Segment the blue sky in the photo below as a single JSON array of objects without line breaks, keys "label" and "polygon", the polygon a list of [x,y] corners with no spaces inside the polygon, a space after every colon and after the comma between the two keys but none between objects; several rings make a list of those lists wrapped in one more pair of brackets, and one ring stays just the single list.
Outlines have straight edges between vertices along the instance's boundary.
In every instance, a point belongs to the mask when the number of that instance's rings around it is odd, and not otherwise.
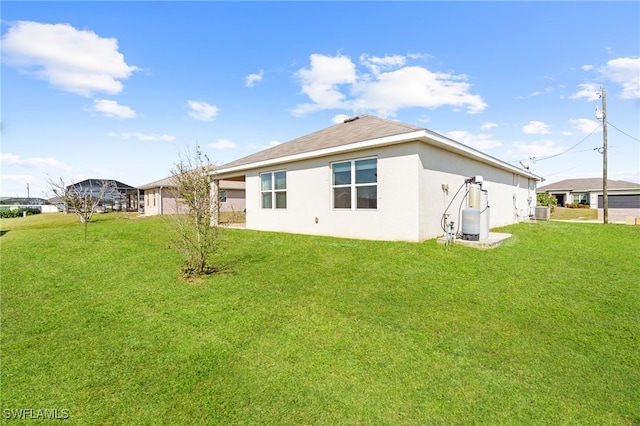
[{"label": "blue sky", "polygon": [[371,114],[425,127],[508,162],[525,163],[548,183],[568,178],[602,177],[602,129],[594,111],[601,107],[600,86],[606,87],[610,178],[640,183],[640,2],[98,2],[1,2],[2,36],[2,143],[1,196],[25,196],[28,183],[31,196],[47,196],[47,177],[78,181],[87,178],[113,178],[135,187],[168,176],[180,153],[198,143],[213,163],[221,164],[324,128],[349,116]]}]

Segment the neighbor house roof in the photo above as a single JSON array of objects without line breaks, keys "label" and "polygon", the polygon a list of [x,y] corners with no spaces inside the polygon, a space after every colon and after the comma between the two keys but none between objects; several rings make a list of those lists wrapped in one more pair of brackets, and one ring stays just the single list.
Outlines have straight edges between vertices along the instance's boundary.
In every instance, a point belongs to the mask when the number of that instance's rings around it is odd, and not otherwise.
[{"label": "neighbor house roof", "polygon": [[[580,178],[578,179],[568,179],[537,188],[536,192],[541,193],[552,191],[587,192],[592,191],[603,191],[603,178]],[[607,188],[610,190],[629,190],[640,189],[640,184],[618,180],[607,180]]]},{"label": "neighbor house roof", "polygon": [[141,185],[137,188],[141,189],[147,189],[163,187],[173,187],[172,181],[173,177],[167,177],[162,179],[158,180],[142,185]]},{"label": "neighbor house roof", "polygon": [[348,119],[343,122],[262,151],[258,152],[223,165],[214,172],[223,176],[229,176],[257,167],[268,166],[315,157],[323,156],[343,152],[353,151],[413,141],[421,141],[513,172],[536,179],[540,178],[527,170],[521,169],[434,132],[417,126],[372,116],[365,115]]},{"label": "neighbor house roof", "polygon": [[67,186],[67,188],[72,187],[82,187],[86,186],[90,188],[100,188],[103,182],[107,181],[110,182],[114,182],[117,189],[120,190],[132,190],[136,188],[116,180],[110,179],[97,179],[93,178],[91,179],[87,179]]},{"label": "neighbor house roof", "polygon": [[[171,176],[166,178],[158,180],[140,186],[137,188],[144,190],[163,187],[164,188],[171,188],[175,186],[172,182],[173,177]],[[245,182],[235,181],[221,180],[219,184],[221,190],[245,190]]]}]

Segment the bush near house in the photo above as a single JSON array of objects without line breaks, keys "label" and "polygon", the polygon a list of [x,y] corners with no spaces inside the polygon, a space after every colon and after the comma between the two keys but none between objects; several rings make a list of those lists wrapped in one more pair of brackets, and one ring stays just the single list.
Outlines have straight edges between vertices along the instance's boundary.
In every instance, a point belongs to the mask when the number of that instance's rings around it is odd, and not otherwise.
[{"label": "bush near house", "polygon": [[41,213],[40,209],[36,208],[24,208],[10,209],[6,208],[4,209],[0,209],[0,218],[12,218],[23,217],[25,213],[29,216],[30,215],[40,214]]},{"label": "bush near house", "polygon": [[547,193],[539,193],[541,194],[537,194],[537,205],[540,206],[545,206],[550,207],[551,214],[552,213],[553,213],[556,207],[558,202],[556,197]]},{"label": "bush near house", "polygon": [[[67,410],[72,424],[636,424],[640,418],[640,338],[639,227],[545,221],[515,225],[495,230],[514,234],[499,247],[485,252],[461,246],[444,247],[432,240],[422,243],[367,241],[228,229],[218,262],[221,272],[187,285],[180,279],[181,255],[170,249],[169,222],[160,216],[144,218],[123,214],[95,216],[87,241],[72,215],[40,215],[0,221],[2,275],[0,392],[3,410],[24,408]],[[579,280],[561,271],[579,271]]]},{"label": "bush near house", "polygon": [[574,202],[566,205],[565,206],[565,207],[570,208],[590,208],[590,205],[586,204],[579,203]]}]

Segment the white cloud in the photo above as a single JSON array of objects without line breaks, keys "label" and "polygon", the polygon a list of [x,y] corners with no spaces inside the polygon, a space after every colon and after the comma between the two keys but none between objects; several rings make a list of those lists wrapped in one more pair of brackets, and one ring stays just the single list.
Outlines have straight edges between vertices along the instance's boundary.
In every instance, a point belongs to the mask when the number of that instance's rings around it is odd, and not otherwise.
[{"label": "white cloud", "polygon": [[517,161],[526,158],[533,158],[538,159],[561,153],[566,149],[562,146],[558,146],[550,139],[543,139],[541,140],[526,144],[522,143],[514,143],[512,148],[511,148],[502,156],[505,161]]},{"label": "white cloud", "polygon": [[[36,179],[32,176],[30,175],[21,175],[7,174],[3,174],[1,175],[0,176],[0,180],[13,183],[15,182],[24,183],[22,182],[27,183],[31,180],[32,180]],[[25,192],[26,190],[26,184],[25,186]]]},{"label": "white cloud", "polygon": [[581,132],[581,133],[588,134],[594,132],[600,125],[600,123],[596,121],[591,119],[580,118],[578,119],[573,119],[569,120],[569,121],[573,128]]},{"label": "white cloud", "polygon": [[269,142],[269,147],[273,147],[281,144],[281,142],[273,140]]},{"label": "white cloud", "polygon": [[308,96],[312,102],[298,105],[292,112],[295,116],[326,109],[345,109],[356,112],[370,111],[382,116],[393,116],[400,109],[416,107],[429,108],[436,108],[447,105],[465,109],[470,113],[482,112],[487,106],[480,96],[469,93],[470,86],[467,82],[467,75],[433,72],[423,67],[407,65],[407,57],[398,55],[381,57],[361,55],[360,62],[363,70],[359,72],[356,66],[349,57],[343,55],[331,56],[312,54],[310,58],[310,68],[301,69],[295,74],[302,87],[302,93]]},{"label": "white cloud", "polygon": [[590,71],[594,69],[594,66],[592,65],[584,65],[580,68],[582,68],[582,70],[586,71]]},{"label": "white cloud", "polygon": [[345,95],[338,90],[338,85],[351,84],[356,83],[356,70],[355,66],[348,57],[340,55],[333,57],[317,54],[310,55],[311,69],[301,69],[295,74],[302,86],[302,92],[310,98],[313,103],[308,103],[297,106],[293,112],[297,115],[302,115],[306,113],[324,109],[341,108],[348,108],[348,104],[345,100]]},{"label": "white cloud", "polygon": [[606,65],[600,71],[608,80],[622,85],[623,89],[621,97],[625,99],[635,99],[640,98],[640,57],[626,57],[624,58],[619,58],[608,61]]},{"label": "white cloud", "polygon": [[548,94],[552,92],[554,88],[550,87],[546,87],[546,88],[540,91],[534,91],[529,95],[533,97],[538,96],[545,94]]},{"label": "white cloud", "polygon": [[490,129],[498,127],[499,126],[495,123],[491,122],[484,122],[480,127],[480,129],[485,130],[490,130]]},{"label": "white cloud", "polygon": [[189,100],[188,103],[190,110],[188,115],[197,120],[204,121],[212,121],[220,110],[215,106],[207,103],[203,101],[197,101]]},{"label": "white cloud", "polygon": [[579,98],[586,98],[587,101],[594,101],[600,99],[598,94],[600,90],[599,86],[595,84],[591,83],[586,83],[584,84],[580,84],[577,86],[581,89],[570,97],[578,99]]},{"label": "white cloud", "polygon": [[48,24],[30,21],[18,21],[11,26],[2,39],[2,51],[4,62],[9,65],[48,81],[52,85],[66,91],[88,97],[97,92],[116,94],[121,92],[123,88],[122,80],[129,78],[138,68],[127,64],[118,49],[118,41],[113,38],[102,38],[90,30],[79,30],[68,24]]},{"label": "white cloud", "polygon": [[209,144],[209,148],[210,147],[217,150],[231,149],[236,147],[236,144],[226,139],[218,139],[216,142]]},{"label": "white cloud", "polygon": [[547,134],[551,133],[547,124],[543,122],[539,121],[531,121],[526,125],[522,127],[522,132],[526,134]]},{"label": "white cloud", "polygon": [[371,56],[364,54],[360,56],[360,61],[365,67],[369,68],[374,75],[379,75],[382,71],[404,66],[406,63],[406,57],[399,55],[380,57]]},{"label": "white cloud", "polygon": [[126,132],[118,134],[114,133],[110,133],[107,135],[114,137],[118,137],[124,139],[134,138],[140,141],[165,141],[169,142],[175,140],[175,136],[163,134],[164,135],[155,135],[145,134],[137,132]]},{"label": "white cloud", "polygon": [[30,197],[37,197],[39,193],[44,193],[44,188],[42,188],[38,178],[34,176],[30,175],[6,174],[0,174],[0,186],[2,189],[2,196],[19,197],[27,197],[27,192],[26,185],[30,184]]},{"label": "white cloud", "polygon": [[246,77],[245,86],[248,87],[253,87],[256,82],[262,81],[264,74],[264,70],[261,69],[258,74],[250,74]]},{"label": "white cloud", "polygon": [[71,168],[63,162],[54,158],[50,157],[43,158],[39,157],[34,157],[23,159],[18,155],[7,153],[0,153],[0,161],[2,164],[42,169],[51,167],[59,169],[68,170]]},{"label": "white cloud", "polygon": [[93,110],[101,113],[107,117],[113,117],[117,118],[126,119],[135,118],[137,115],[135,111],[129,107],[120,105],[115,101],[111,100],[99,99],[94,99]]},{"label": "white cloud", "polygon": [[452,131],[445,133],[445,137],[446,136],[454,140],[479,150],[488,150],[502,145],[502,143],[493,139],[493,135],[485,134],[472,134],[466,131]]}]

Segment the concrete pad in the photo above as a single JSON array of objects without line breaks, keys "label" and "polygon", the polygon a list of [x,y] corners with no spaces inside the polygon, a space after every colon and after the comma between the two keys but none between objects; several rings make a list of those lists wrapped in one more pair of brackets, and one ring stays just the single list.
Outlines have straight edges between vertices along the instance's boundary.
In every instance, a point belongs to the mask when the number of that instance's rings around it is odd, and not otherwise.
[{"label": "concrete pad", "polygon": [[[477,241],[470,241],[459,239],[455,239],[455,245],[465,246],[480,249],[489,249],[494,248],[498,246],[505,240],[511,237],[513,234],[504,233],[500,233],[490,232],[488,238]],[[444,236],[437,239],[437,242],[441,244],[446,244],[446,237]]]}]

